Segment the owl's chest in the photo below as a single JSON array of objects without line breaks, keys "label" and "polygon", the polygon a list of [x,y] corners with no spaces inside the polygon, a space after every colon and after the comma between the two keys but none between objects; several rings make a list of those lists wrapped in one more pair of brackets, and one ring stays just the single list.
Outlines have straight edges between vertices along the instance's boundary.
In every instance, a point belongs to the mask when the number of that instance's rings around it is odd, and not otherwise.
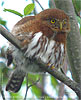
[{"label": "owl's chest", "polygon": [[37,59],[41,59],[44,63],[49,64],[49,66],[55,66],[56,68],[62,65],[62,64],[64,60],[65,52],[64,48],[65,48],[63,43],[60,44],[60,43],[53,41],[55,40],[49,40],[45,35],[44,37],[40,31],[39,33],[35,34],[35,35],[31,41],[28,45],[27,50],[25,54],[26,56],[31,58],[34,57]]}]

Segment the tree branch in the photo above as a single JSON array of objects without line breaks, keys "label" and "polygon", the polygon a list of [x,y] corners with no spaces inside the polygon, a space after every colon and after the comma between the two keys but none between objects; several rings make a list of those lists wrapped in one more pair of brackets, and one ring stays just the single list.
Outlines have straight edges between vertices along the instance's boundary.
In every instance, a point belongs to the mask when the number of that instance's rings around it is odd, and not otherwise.
[{"label": "tree branch", "polygon": [[[52,70],[46,66],[43,62],[39,60],[35,60],[34,63],[38,65],[39,65],[40,69],[41,68],[52,75],[52,76],[56,78],[65,84],[69,87],[74,91],[76,91],[74,92],[78,95],[79,99],[81,94],[80,85],[78,83],[72,80],[57,70],[56,69]],[[11,33],[6,30],[1,26],[0,27],[0,33],[5,37],[7,37],[5,38],[9,40],[7,41],[9,41],[15,46],[19,49],[21,50],[21,45],[20,41],[11,34],[9,34]],[[15,38],[15,42],[14,40]]]},{"label": "tree branch", "polygon": [[50,8],[56,8],[55,1],[53,0],[49,0],[49,4]]},{"label": "tree branch", "polygon": [[19,40],[18,40],[9,32],[3,27],[0,25],[0,34],[2,35],[10,42],[14,45],[19,49],[21,49],[21,44]]},{"label": "tree branch", "polygon": [[[38,14],[36,12],[36,5],[33,11],[34,15]],[[31,0],[33,1],[31,2],[35,4],[35,0]]]},{"label": "tree branch", "polygon": [[40,6],[43,11],[44,9],[38,0],[35,0],[39,5]]}]

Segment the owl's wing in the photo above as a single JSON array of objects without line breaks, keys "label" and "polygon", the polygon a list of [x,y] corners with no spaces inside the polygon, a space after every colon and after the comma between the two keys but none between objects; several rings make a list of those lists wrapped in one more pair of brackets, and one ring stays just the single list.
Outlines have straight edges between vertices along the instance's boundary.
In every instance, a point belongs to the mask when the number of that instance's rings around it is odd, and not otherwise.
[{"label": "owl's wing", "polygon": [[33,16],[28,16],[22,19],[16,24],[15,25],[12,30],[11,32],[15,37],[21,41],[22,45],[23,46],[29,42],[32,34],[31,35],[32,31],[31,33],[32,29],[30,32],[29,28],[32,21],[33,20],[36,18]]},{"label": "owl's wing", "polygon": [[[31,32],[28,31],[28,28],[27,28],[29,24],[29,21],[31,21],[36,18],[34,16],[27,16],[28,17],[22,18],[19,22],[17,22],[17,24],[16,23],[11,32],[19,40],[21,41],[22,48],[23,47],[28,44],[28,42],[30,42]],[[9,60],[7,62],[8,67],[12,62],[13,61],[12,53],[14,51],[13,45],[11,43],[9,43],[9,49],[8,49],[6,54],[7,55],[7,60]],[[26,28],[27,30],[24,30]],[[26,24],[26,25],[25,25]],[[27,25],[27,26],[26,25]],[[25,26],[25,27],[24,26]]]}]

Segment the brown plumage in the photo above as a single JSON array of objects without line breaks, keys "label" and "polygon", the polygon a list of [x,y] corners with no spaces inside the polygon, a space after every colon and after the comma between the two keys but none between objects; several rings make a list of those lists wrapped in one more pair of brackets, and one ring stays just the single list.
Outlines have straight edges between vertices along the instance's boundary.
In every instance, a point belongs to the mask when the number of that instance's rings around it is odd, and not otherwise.
[{"label": "brown plumage", "polygon": [[[25,55],[27,58],[31,58],[40,59],[45,63],[52,68],[54,67],[57,68],[61,67],[61,66],[63,63],[65,55],[66,41],[67,33],[70,31],[69,18],[64,12],[64,11],[57,9],[48,9],[41,12],[35,16],[29,16],[22,19],[16,24],[12,30],[12,34],[21,41],[22,48],[25,48]],[[19,90],[22,83],[22,81],[26,73],[31,72],[42,72],[39,70],[41,69],[35,66],[28,69],[28,65],[21,64],[17,62],[16,63],[17,66],[23,66],[21,67],[17,67],[12,75],[10,80],[6,88],[6,90],[10,90],[14,92],[17,92]],[[15,76],[19,77],[18,76],[18,71],[21,72],[21,78],[14,78],[14,74],[15,72]],[[19,82],[18,83],[15,81],[11,81],[14,80],[20,81],[20,86],[15,89],[15,86],[12,85],[16,84],[18,87]],[[19,60],[21,62],[23,62],[21,58],[21,61]],[[16,82],[14,83],[12,82]],[[19,79],[21,80],[18,80]]]}]

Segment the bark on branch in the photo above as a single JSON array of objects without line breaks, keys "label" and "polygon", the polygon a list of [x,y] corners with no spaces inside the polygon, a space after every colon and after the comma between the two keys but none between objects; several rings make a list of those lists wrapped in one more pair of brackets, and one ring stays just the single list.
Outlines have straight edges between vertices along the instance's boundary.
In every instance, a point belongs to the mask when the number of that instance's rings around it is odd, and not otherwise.
[{"label": "bark on branch", "polygon": [[[55,69],[54,70],[48,69],[48,67],[42,62],[38,60],[35,60],[34,63],[39,65],[40,69],[41,68],[52,75],[52,76],[56,78],[65,84],[69,87],[74,91],[75,91],[75,92],[78,96],[80,99],[81,92],[80,87],[78,83],[72,80],[68,77],[66,76],[62,73]],[[0,25],[0,34],[1,34],[9,41],[15,46],[19,49],[21,50],[22,46],[21,48],[21,44],[19,40],[15,38],[12,34],[9,34],[11,33],[6,30]]]}]

